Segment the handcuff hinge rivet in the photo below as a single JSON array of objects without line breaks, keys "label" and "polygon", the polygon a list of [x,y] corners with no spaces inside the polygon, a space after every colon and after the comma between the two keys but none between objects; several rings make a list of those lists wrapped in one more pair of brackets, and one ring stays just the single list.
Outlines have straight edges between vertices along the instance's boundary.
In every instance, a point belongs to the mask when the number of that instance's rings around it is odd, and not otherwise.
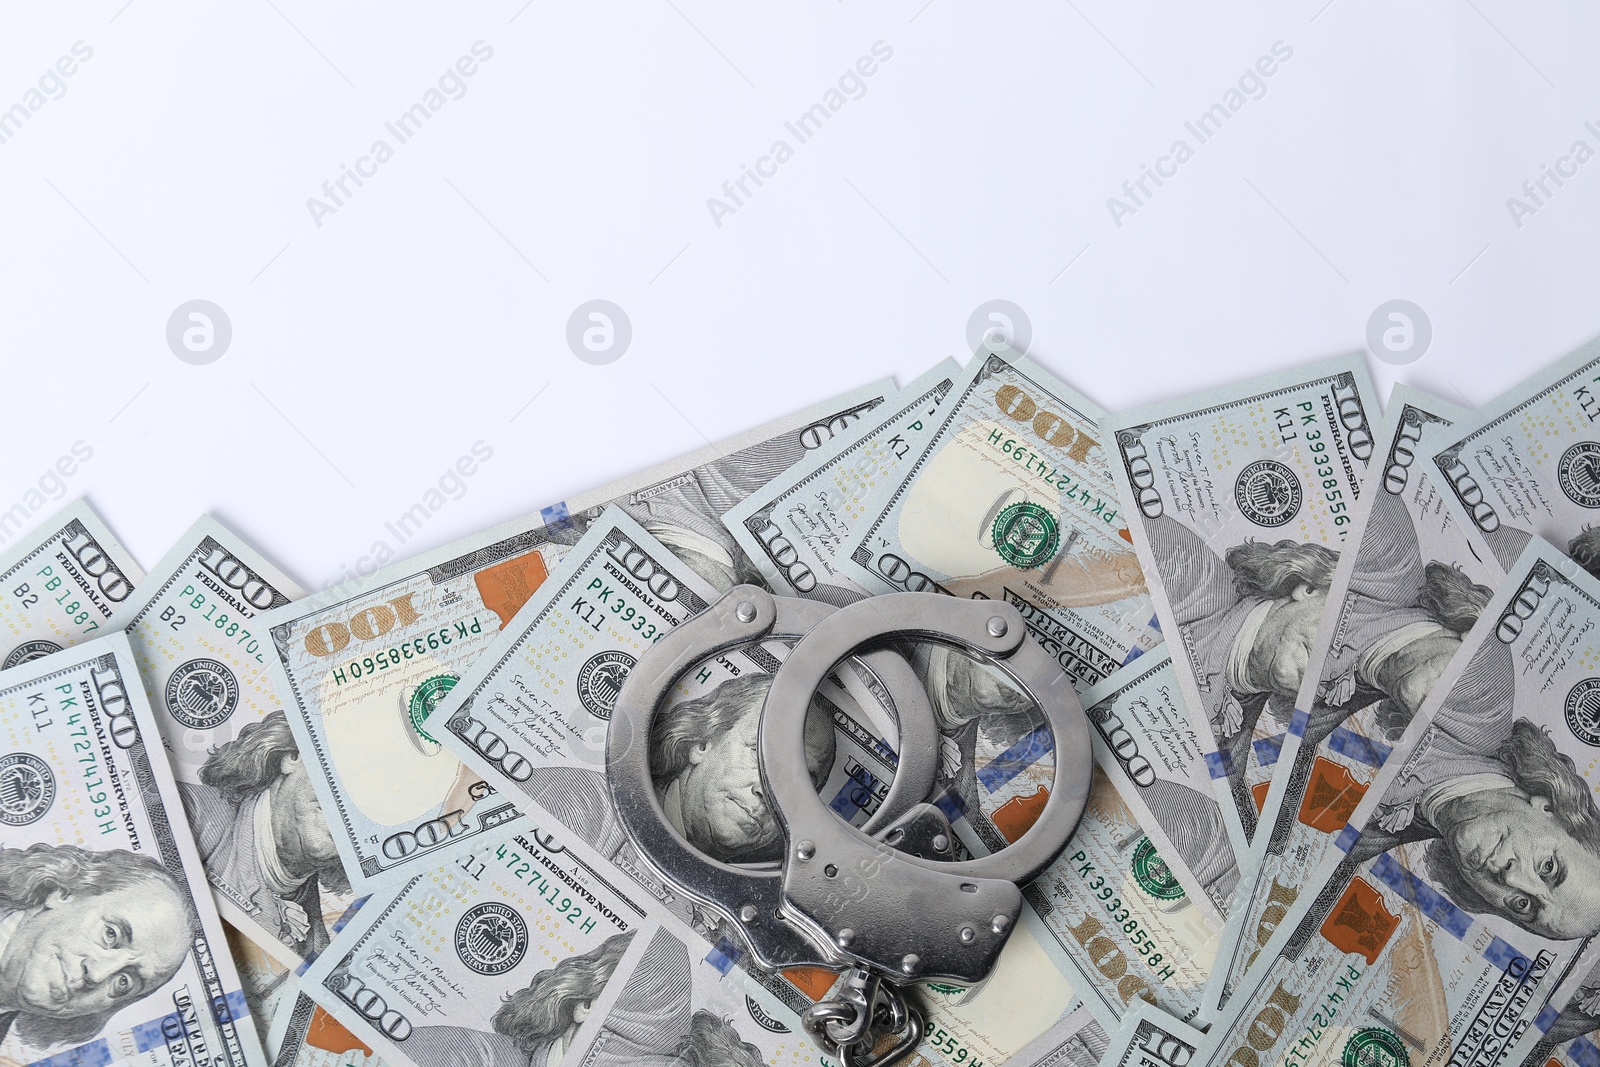
[{"label": "handcuff hinge rivet", "polygon": [[748,601],[741,601],[736,607],[735,612],[737,619],[742,623],[750,623],[754,621],[757,615],[757,610],[755,605]]},{"label": "handcuff hinge rivet", "polygon": [[853,941],[855,936],[854,930],[850,928],[845,928],[840,930],[836,937],[836,941],[840,948],[848,948]]},{"label": "handcuff hinge rivet", "polygon": [[755,906],[747,904],[741,908],[739,915],[742,921],[747,924],[753,922],[759,913]]},{"label": "handcuff hinge rivet", "polygon": [[1004,637],[1007,633],[1009,628],[1006,620],[1000,616],[990,617],[987,623],[987,630],[991,637],[998,638]]},{"label": "handcuff hinge rivet", "polygon": [[920,957],[914,953],[908,953],[903,958],[901,962],[901,970],[908,975],[916,972],[920,967]]},{"label": "handcuff hinge rivet", "polygon": [[949,848],[950,842],[946,835],[941,833],[935,835],[932,839],[931,843],[934,850],[940,852],[944,852]]},{"label": "handcuff hinge rivet", "polygon": [[976,934],[974,928],[969,925],[963,925],[959,931],[959,939],[964,943],[971,943],[975,938]]},{"label": "handcuff hinge rivet", "polygon": [[1010,920],[1005,914],[997,914],[992,921],[992,930],[997,934],[1004,934],[1010,924]]},{"label": "handcuff hinge rivet", "polygon": [[801,861],[809,861],[815,854],[815,846],[813,842],[809,840],[802,840],[797,844],[796,851],[797,858]]}]

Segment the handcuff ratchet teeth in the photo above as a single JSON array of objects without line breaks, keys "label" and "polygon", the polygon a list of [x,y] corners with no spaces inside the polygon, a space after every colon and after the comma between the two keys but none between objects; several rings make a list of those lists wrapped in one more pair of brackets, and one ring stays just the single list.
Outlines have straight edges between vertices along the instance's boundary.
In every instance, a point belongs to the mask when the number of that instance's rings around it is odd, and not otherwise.
[{"label": "handcuff ratchet teeth", "polygon": [[[1091,782],[1092,758],[1087,720],[1068,676],[1027,633],[1021,614],[1008,604],[925,593],[898,593],[864,599],[841,609],[772,594],[755,586],[736,586],[703,612],[666,635],[638,660],[619,695],[607,740],[607,773],[620,821],[637,850],[662,877],[738,929],[758,966],[771,970],[804,964],[848,972],[833,996],[807,1009],[801,1020],[810,1037],[847,1067],[887,1067],[912,1053],[922,1034],[922,1016],[905,999],[904,984],[936,980],[974,986],[988,978],[1021,912],[1021,888],[1060,856],[1083,814]],[[676,681],[692,666],[717,653],[780,637],[797,638],[766,692],[757,741],[761,783],[785,839],[782,865],[735,865],[713,860],[688,843],[666,818],[650,776],[648,739],[655,714]],[[955,861],[952,830],[943,809],[928,801],[938,773],[939,729],[928,695],[895,642],[933,641],[982,658],[999,668],[1040,708],[1053,738],[1054,774],[1043,810],[1021,837],[991,856]],[[814,696],[829,675],[852,656],[876,676],[890,700],[899,731],[895,777],[877,812],[859,829],[844,820],[819,798],[803,757],[806,718]],[[891,1034],[893,1047],[874,1057],[869,1052]]]}]

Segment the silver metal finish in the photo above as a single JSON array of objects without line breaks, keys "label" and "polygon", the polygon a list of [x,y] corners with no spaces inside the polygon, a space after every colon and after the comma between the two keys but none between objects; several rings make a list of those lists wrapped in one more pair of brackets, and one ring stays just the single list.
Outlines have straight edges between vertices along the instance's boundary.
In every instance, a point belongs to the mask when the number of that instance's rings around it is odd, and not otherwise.
[{"label": "silver metal finish", "polygon": [[[653,717],[675,681],[693,665],[719,652],[775,637],[800,638],[837,610],[821,603],[774,596],[755,586],[737,586],[693,619],[671,631],[648,650],[630,672],[616,703],[607,738],[607,774],[621,824],[643,857],[666,880],[739,927],[757,963],[770,969],[804,965],[838,968],[845,964],[832,936],[820,938],[779,918],[782,890],[780,865],[731,865],[714,860],[693,847],[665,817],[650,775],[648,741]],[[905,660],[895,652],[877,651],[859,658],[890,694],[898,726],[898,766],[886,797],[863,829],[873,833],[920,803],[932,788],[937,769],[938,728],[924,688]],[[796,712],[802,733],[811,694]],[[793,852],[801,856],[808,843],[800,840]]]},{"label": "silver metal finish", "polygon": [[[1091,780],[1092,758],[1087,721],[1065,672],[1028,636],[1021,615],[1008,605],[921,594],[891,594],[860,601],[838,611],[791,650],[769,691],[759,737],[760,766],[767,793],[790,840],[803,839],[816,847],[813,861],[784,866],[781,915],[825,943],[836,946],[838,931],[849,927],[855,934],[849,946],[838,950],[859,967],[890,973],[901,968],[906,956],[917,956],[917,977],[975,985],[989,975],[1022,904],[1019,885],[1032,879],[1059,856],[1084,812]],[[1004,670],[1041,707],[1054,738],[1055,769],[1048,800],[1034,825],[1012,845],[988,857],[945,863],[902,852],[844,823],[819,799],[795,753],[803,750],[803,719],[797,713],[837,662],[889,637],[939,641],[982,654]],[[974,927],[974,940],[964,943],[953,931],[962,924]],[[929,925],[935,918],[944,934],[937,934]]]},{"label": "silver metal finish", "polygon": [[[844,1067],[889,1067],[913,1054],[924,1033],[923,1015],[906,1000],[900,983],[944,979],[974,986],[988,977],[1021,910],[1020,887],[1056,859],[1074,832],[1087,802],[1093,765],[1087,721],[1066,673],[1028,635],[1022,616],[1008,605],[920,593],[867,598],[842,609],[774,596],[755,587],[741,585],[654,645],[633,669],[617,701],[608,736],[607,769],[621,822],[643,857],[670,883],[740,926],[756,962],[769,969],[805,964],[847,971],[835,994],[802,1013],[806,1033]],[[788,843],[782,865],[725,865],[700,853],[666,820],[649,775],[648,740],[653,717],[674,682],[696,663],[732,647],[781,636],[800,637],[770,685],[759,728],[758,754],[763,789]],[[1053,738],[1054,774],[1045,808],[1023,836],[995,855],[965,861],[952,860],[953,836],[945,811],[928,802],[938,759],[937,723],[922,684],[888,642],[905,639],[942,642],[989,659],[1041,707]],[[805,721],[817,689],[839,664],[853,656],[868,667],[888,692],[899,727],[899,764],[888,795],[872,819],[859,829],[840,819],[818,796],[803,758]],[[872,1048],[893,1038],[891,1048],[873,1057]]]}]

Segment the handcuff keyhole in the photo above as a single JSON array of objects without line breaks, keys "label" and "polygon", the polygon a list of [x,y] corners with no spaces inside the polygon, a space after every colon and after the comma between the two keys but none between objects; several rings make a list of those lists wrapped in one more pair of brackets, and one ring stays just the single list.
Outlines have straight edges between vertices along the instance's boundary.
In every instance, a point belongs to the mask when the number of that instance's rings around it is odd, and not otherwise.
[{"label": "handcuff keyhole", "polygon": [[978,891],[978,887],[974,884],[969,882],[962,882],[959,889],[964,893],[974,894]]},{"label": "handcuff keyhole", "polygon": [[825,866],[824,871],[825,876],[829,878],[834,878],[838,872],[837,866],[833,864],[829,864]]}]

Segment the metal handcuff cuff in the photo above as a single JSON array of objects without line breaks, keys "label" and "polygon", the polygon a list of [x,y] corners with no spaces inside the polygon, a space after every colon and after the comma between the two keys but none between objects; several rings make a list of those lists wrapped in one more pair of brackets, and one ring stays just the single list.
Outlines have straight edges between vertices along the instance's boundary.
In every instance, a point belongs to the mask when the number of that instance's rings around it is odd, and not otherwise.
[{"label": "metal handcuff cuff", "polygon": [[[1056,860],[1075,830],[1087,802],[1093,764],[1087,721],[1067,674],[1027,633],[1021,614],[1007,604],[927,593],[901,593],[869,598],[839,609],[742,584],[655,643],[633,667],[617,699],[607,739],[607,775],[621,824],[641,855],[664,879],[738,929],[756,965],[769,970],[808,965],[847,973],[835,995],[808,1008],[801,1018],[808,1035],[843,1065],[885,1067],[910,1055],[922,1038],[923,1019],[901,988],[909,982],[943,981],[975,986],[987,979],[1020,913],[1023,885]],[[651,779],[648,742],[654,717],[672,687],[692,666],[718,653],[777,638],[798,638],[770,685],[760,719],[758,750],[761,783],[786,841],[782,864],[735,865],[712,859],[691,845],[667,819]],[[986,857],[955,861],[950,824],[942,810],[928,801],[938,766],[939,729],[929,698],[910,666],[891,642],[932,641],[982,656],[1005,672],[1041,708],[1054,740],[1054,776],[1045,805],[1033,825],[1009,847]],[[842,819],[819,798],[804,757],[805,722],[815,693],[830,673],[850,657],[875,675],[892,702],[899,732],[895,775],[877,811],[859,829]],[[871,1050],[892,1033],[892,1048],[871,1059]]]}]

